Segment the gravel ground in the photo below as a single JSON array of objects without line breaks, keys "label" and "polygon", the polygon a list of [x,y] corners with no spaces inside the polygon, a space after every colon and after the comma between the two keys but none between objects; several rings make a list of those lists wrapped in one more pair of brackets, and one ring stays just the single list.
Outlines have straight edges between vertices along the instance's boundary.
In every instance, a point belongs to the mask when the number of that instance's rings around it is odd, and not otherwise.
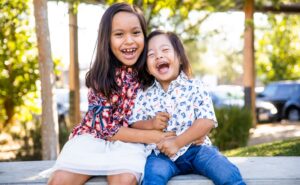
[{"label": "gravel ground", "polygon": [[277,141],[295,137],[300,137],[300,122],[289,122],[284,121],[277,123],[259,124],[254,128],[250,130],[251,134],[248,144],[249,146],[263,143]]}]

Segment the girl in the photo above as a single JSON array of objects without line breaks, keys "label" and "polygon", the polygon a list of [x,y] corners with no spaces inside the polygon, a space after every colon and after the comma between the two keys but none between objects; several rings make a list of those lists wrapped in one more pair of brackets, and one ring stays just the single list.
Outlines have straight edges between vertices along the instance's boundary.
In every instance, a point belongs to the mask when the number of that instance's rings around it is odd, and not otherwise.
[{"label": "girl", "polygon": [[88,97],[89,105],[89,109],[82,121],[80,125],[73,129],[70,139],[65,145],[60,154],[53,169],[55,170],[49,180],[48,184],[71,184],[69,185],[84,184],[92,175],[107,175],[107,180],[109,184],[136,184],[144,170],[146,158],[144,151],[144,145],[139,143],[157,143],[163,138],[171,134],[156,130],[143,130],[128,128],[128,121],[136,94],[144,77],[144,72],[146,57],[146,52],[144,49],[146,30],[146,25],[145,20],[140,10],[136,7],[123,3],[119,3],[113,5],[107,9],[102,18],[99,27],[98,44],[96,58],[91,68],[86,76],[86,84],[89,89]]},{"label": "girl", "polygon": [[[144,185],[152,184],[162,185],[166,184],[170,178],[176,175],[193,173],[203,175],[209,178],[216,184],[245,184],[237,167],[230,162],[227,158],[220,154],[216,148],[212,146],[210,140],[206,136],[212,128],[217,126],[217,122],[215,116],[211,99],[203,84],[196,80],[190,79],[190,66],[182,44],[179,39],[174,33],[158,31],[154,31],[148,37],[147,69],[152,78],[145,82],[146,90],[138,93],[132,116],[129,121],[132,127],[142,129],[153,129],[169,131],[175,131],[177,136],[166,138],[161,141],[156,145],[148,145],[147,149],[151,154],[148,156],[145,169]],[[199,137],[205,137],[203,145],[190,144]],[[149,121],[140,121],[138,120],[148,120]]]}]

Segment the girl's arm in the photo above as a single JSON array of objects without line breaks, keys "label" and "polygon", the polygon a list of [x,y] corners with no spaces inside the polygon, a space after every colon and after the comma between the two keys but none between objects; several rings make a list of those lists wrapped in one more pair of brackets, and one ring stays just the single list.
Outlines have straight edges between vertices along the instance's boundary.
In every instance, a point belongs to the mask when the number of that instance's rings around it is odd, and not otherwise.
[{"label": "girl's arm", "polygon": [[154,129],[155,130],[162,130],[168,126],[168,120],[170,119],[170,115],[168,113],[164,112],[157,112],[154,118],[147,120],[143,120],[137,121],[131,125],[131,127],[139,129],[150,130]]},{"label": "girl's arm", "polygon": [[145,130],[132,128],[126,127],[121,127],[119,130],[113,137],[109,138],[110,142],[111,141],[119,140],[125,142],[143,143],[147,144],[156,143],[160,142],[162,139],[172,136],[176,136],[174,132],[164,132],[157,130]]}]

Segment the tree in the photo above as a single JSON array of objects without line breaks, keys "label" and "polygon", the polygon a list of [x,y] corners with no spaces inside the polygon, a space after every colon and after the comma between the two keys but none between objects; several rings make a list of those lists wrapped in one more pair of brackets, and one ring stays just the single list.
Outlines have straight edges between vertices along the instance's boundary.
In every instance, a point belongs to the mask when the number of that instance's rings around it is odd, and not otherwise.
[{"label": "tree", "polygon": [[28,5],[29,0],[1,0],[0,3],[1,10],[0,17],[0,67],[0,117],[0,130],[3,131],[9,124],[13,123],[14,115],[20,111],[19,107],[25,104],[29,99],[28,95],[37,91],[36,82],[39,76],[37,58],[34,39],[32,38],[33,32],[29,25],[29,21],[30,9]]},{"label": "tree", "polygon": [[257,70],[258,76],[265,84],[271,81],[286,80],[295,80],[300,78],[300,47],[299,45],[300,41],[299,37],[300,27],[300,19],[298,15],[284,15],[280,14],[276,15],[268,14],[268,21],[269,25],[263,29],[264,33],[262,37],[258,40],[256,57],[257,59]]},{"label": "tree", "polygon": [[57,158],[59,148],[58,139],[58,122],[55,98],[53,95],[55,80],[53,69],[53,62],[51,56],[51,48],[49,36],[48,20],[47,9],[47,0],[33,0],[34,9],[34,13],[36,25],[36,34],[38,43],[39,61],[40,77],[41,81],[42,107],[42,158],[45,160],[52,160]]}]

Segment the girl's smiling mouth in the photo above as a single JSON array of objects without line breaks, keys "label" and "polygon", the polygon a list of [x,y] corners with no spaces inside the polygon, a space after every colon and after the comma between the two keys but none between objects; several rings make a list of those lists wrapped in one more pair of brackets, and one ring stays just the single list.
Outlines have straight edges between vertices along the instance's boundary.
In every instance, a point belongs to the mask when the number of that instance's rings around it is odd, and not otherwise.
[{"label": "girl's smiling mouth", "polygon": [[127,49],[121,49],[121,51],[126,59],[131,59],[135,57],[135,54],[137,50],[137,48],[129,48]]}]

